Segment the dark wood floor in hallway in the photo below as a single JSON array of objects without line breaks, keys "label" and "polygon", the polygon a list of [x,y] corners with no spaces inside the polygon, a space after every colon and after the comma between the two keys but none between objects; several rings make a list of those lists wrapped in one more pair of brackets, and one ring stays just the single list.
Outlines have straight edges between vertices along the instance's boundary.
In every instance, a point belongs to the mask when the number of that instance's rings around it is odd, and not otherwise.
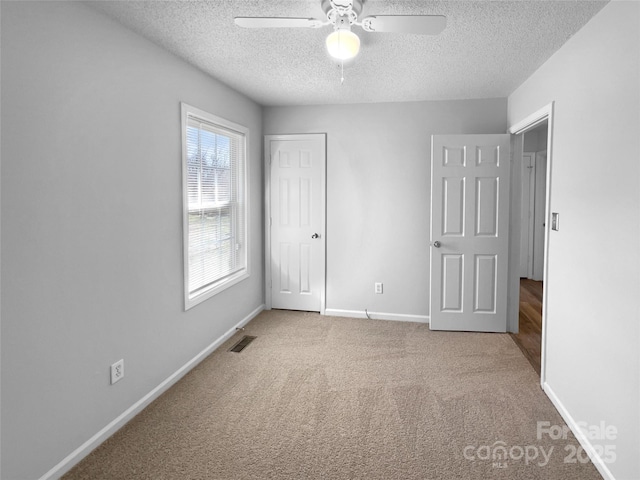
[{"label": "dark wood floor in hallway", "polygon": [[511,334],[513,339],[539,375],[541,368],[541,344],[542,322],[542,308],[543,282],[526,279],[520,279],[520,286],[519,334]]}]

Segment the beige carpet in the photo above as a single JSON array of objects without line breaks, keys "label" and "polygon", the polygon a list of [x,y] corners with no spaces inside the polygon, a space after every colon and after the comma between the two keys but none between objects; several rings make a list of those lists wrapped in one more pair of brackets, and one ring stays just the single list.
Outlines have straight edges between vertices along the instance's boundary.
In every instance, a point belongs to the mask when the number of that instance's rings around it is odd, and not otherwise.
[{"label": "beige carpet", "polygon": [[[565,440],[537,439],[536,421],[565,425],[539,386],[539,378],[508,335],[472,333],[433,332],[424,324],[324,317],[317,314],[273,310],[259,315],[240,333],[231,339],[67,474],[63,479],[222,479],[569,479],[584,480],[601,478],[591,463],[565,463],[567,445],[579,446],[572,436]],[[240,354],[226,351],[243,335],[254,335],[258,338]],[[492,452],[503,454],[492,459]],[[547,464],[541,447],[549,458]]]}]

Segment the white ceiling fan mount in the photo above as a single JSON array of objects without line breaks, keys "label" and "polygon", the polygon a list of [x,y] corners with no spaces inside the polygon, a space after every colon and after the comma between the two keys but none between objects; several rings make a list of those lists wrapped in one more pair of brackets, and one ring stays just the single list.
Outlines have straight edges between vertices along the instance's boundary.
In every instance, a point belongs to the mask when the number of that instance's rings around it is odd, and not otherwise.
[{"label": "white ceiling fan mount", "polygon": [[357,19],[362,11],[363,0],[322,0],[321,7],[327,17],[327,21],[318,26],[321,26],[329,24],[334,25],[334,28],[339,28],[340,23],[343,23],[348,21],[349,25],[357,24]]},{"label": "white ceiling fan mount", "polygon": [[283,17],[235,17],[236,25],[246,28],[319,28],[325,26],[332,25],[334,30],[327,39],[327,48],[332,56],[341,60],[345,60],[355,57],[359,51],[360,43],[359,39],[355,33],[351,32],[351,26],[356,25],[371,33],[387,32],[392,33],[404,33],[426,35],[437,35],[446,27],[446,17],[439,15],[381,15],[369,16],[359,20],[365,0],[321,0],[321,7],[326,15],[326,20],[311,18]]}]

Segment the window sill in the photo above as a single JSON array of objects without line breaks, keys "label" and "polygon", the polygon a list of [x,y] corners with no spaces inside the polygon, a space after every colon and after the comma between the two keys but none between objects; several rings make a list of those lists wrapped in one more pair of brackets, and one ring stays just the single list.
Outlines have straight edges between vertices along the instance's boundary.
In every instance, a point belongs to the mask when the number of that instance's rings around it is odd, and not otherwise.
[{"label": "window sill", "polygon": [[186,311],[232,286],[250,277],[248,269],[244,269],[218,282],[211,285],[197,294],[190,297],[186,291],[185,295],[185,311]]}]

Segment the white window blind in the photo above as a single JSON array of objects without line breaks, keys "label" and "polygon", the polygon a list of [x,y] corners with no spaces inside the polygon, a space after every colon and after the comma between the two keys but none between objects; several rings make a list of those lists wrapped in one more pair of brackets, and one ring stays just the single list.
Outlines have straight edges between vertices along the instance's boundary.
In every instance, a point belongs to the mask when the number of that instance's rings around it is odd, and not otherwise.
[{"label": "white window blind", "polygon": [[184,130],[183,161],[185,197],[185,295],[186,309],[194,305],[247,276],[246,219],[246,129],[183,104],[183,126]]}]

